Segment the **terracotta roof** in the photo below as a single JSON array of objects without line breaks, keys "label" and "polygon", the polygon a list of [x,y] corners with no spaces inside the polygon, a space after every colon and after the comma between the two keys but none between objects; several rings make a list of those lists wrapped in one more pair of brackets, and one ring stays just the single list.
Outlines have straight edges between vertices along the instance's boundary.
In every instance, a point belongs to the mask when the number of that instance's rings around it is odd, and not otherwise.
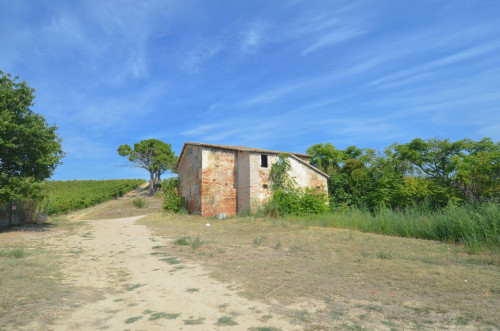
[{"label": "terracotta roof", "polygon": [[179,156],[178,162],[180,161],[185,149],[186,145],[191,145],[211,148],[215,148],[228,150],[250,152],[258,153],[275,154],[283,154],[281,153],[289,154],[297,160],[317,172],[327,177],[330,177],[315,167],[304,161],[300,158],[311,158],[312,156],[308,154],[294,153],[261,149],[253,148],[238,146],[222,145],[214,144],[203,143],[189,142],[185,142],[181,152]]}]

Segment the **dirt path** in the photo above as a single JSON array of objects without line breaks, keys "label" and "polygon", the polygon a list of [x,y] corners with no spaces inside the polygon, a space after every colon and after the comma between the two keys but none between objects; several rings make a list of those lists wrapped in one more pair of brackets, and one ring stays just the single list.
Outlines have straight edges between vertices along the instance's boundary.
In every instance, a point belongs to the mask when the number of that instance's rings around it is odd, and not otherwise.
[{"label": "dirt path", "polygon": [[[77,289],[77,297],[69,303],[72,307],[68,313],[64,313],[51,329],[58,330],[94,330],[99,329],[122,330],[244,330],[261,327],[275,327],[284,330],[295,330],[299,328],[276,316],[270,317],[269,307],[262,303],[250,301],[240,297],[225,284],[220,283],[210,278],[201,266],[155,251],[154,246],[165,246],[169,240],[159,237],[154,237],[148,227],[134,223],[143,216],[135,216],[126,218],[92,221],[71,234],[67,233],[46,237],[45,244],[63,253],[64,262],[65,281]],[[28,328],[36,328],[35,324]]]}]

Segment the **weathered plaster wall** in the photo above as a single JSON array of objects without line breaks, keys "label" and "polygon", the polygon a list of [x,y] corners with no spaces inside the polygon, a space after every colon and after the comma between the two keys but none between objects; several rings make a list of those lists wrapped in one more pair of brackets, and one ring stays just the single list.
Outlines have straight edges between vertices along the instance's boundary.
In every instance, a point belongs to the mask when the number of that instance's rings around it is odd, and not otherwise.
[{"label": "weathered plaster wall", "polygon": [[[273,164],[279,161],[279,156],[274,154],[268,154],[268,167],[261,167],[261,154],[255,153],[249,153],[250,195],[250,202],[251,210],[254,211],[262,204],[266,202],[270,197],[272,193],[269,177],[272,164]],[[290,156],[289,160],[292,168],[289,175],[296,181],[298,187],[303,188],[320,189],[327,195],[327,178],[318,172]]]},{"label": "weathered plaster wall", "polygon": [[292,168],[290,174],[290,175],[296,182],[298,187],[304,188],[317,189],[321,190],[326,194],[328,193],[327,188],[327,178],[318,172],[304,164],[293,158],[289,158],[290,163]]},{"label": "weathered plaster wall", "polygon": [[236,175],[237,191],[237,212],[248,210],[250,210],[251,206],[250,191],[250,162],[249,153],[239,151],[236,168],[237,177]]},{"label": "weathered plaster wall", "polygon": [[231,216],[235,215],[237,210],[237,192],[236,171],[238,159],[238,152],[229,150],[210,148],[204,147],[202,151],[202,215],[207,216],[213,216],[217,213],[225,213]]},{"label": "weathered plaster wall", "polygon": [[179,194],[185,198],[186,202],[186,207],[189,213],[198,214],[202,214],[202,206],[201,191],[202,187],[201,174],[201,166],[202,156],[201,147],[197,146],[187,145],[183,156],[180,160],[178,166],[179,190]]},{"label": "weathered plaster wall", "polygon": [[[248,153],[249,157],[250,196],[250,208],[252,212],[255,212],[257,208],[268,200],[271,195],[271,191],[269,177],[271,165],[279,160],[279,156],[272,154]],[[268,167],[261,167],[261,155],[268,155]]]}]

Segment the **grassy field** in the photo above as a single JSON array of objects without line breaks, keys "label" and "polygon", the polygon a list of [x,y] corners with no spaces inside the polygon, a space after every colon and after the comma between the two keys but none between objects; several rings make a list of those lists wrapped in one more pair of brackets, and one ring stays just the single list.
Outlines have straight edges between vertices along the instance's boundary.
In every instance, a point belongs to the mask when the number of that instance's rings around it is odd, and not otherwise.
[{"label": "grassy field", "polygon": [[78,222],[70,222],[66,219],[59,218],[43,224],[33,225],[11,229],[4,229],[0,241],[0,330],[12,330],[21,328],[36,320],[41,325],[50,325],[64,312],[60,309],[72,292],[71,287],[62,284],[63,272],[60,262],[60,257],[58,253],[44,247],[39,240],[29,240],[30,234],[43,232],[49,228],[53,229],[57,228],[71,231],[84,223]]},{"label": "grassy field", "polygon": [[194,260],[206,266],[214,277],[227,283],[248,298],[265,301],[273,305],[276,313],[285,314],[296,323],[308,330],[349,329],[433,329],[446,327],[466,329],[500,329],[500,254],[490,251],[472,255],[462,245],[445,244],[435,241],[393,237],[337,228],[313,226],[297,219],[273,220],[250,218],[235,218],[221,221],[194,216],[182,216],[167,214],[156,214],[139,221],[155,229],[156,233],[173,240],[158,244],[182,259]]},{"label": "grassy field", "polygon": [[332,213],[295,217],[288,217],[291,222],[306,225],[314,225],[326,227],[336,227],[354,229],[366,232],[413,238],[437,240],[448,243],[459,243],[465,246],[470,253],[475,253],[485,250],[500,252],[500,204],[492,202],[485,202],[480,204],[450,205],[445,208],[437,210],[420,205],[410,207],[400,211],[396,211],[389,209],[383,209],[374,214],[360,208],[350,208]]},{"label": "grassy field", "polygon": [[135,216],[156,213],[162,211],[163,197],[161,194],[154,196],[149,196],[149,192],[147,189],[140,191],[137,188],[138,191],[133,193],[133,197],[121,198],[111,200],[99,205],[94,208],[90,208],[88,212],[85,214],[84,218],[88,220],[91,219],[110,219],[115,218]]}]

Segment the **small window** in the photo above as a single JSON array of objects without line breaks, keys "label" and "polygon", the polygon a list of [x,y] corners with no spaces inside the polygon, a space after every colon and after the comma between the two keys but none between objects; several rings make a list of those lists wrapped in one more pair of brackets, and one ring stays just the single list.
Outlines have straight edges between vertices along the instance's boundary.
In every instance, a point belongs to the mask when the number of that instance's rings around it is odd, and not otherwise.
[{"label": "small window", "polygon": [[268,185],[267,184],[263,184],[263,187],[264,189],[268,189]]},{"label": "small window", "polygon": [[267,168],[268,166],[268,156],[266,155],[261,155],[261,167],[263,167]]}]

